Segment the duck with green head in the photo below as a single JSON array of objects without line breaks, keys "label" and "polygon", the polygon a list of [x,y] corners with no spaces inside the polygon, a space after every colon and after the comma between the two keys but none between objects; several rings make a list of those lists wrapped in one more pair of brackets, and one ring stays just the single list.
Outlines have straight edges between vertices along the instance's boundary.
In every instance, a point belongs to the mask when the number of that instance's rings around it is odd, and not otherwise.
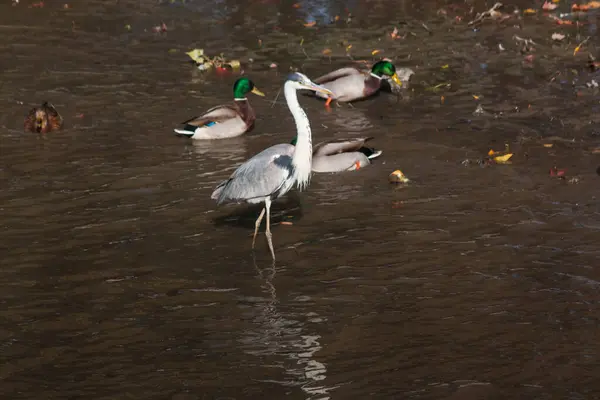
[{"label": "duck with green head", "polygon": [[182,129],[174,129],[175,133],[195,139],[224,139],[239,136],[249,131],[253,128],[255,119],[255,114],[246,97],[247,93],[253,93],[260,96],[265,96],[262,92],[256,88],[253,82],[249,79],[245,77],[241,77],[234,82],[233,90],[234,100],[233,104],[219,105],[207,111],[206,113],[183,122],[184,126]]},{"label": "duck with green head", "polygon": [[357,100],[366,98],[376,93],[380,89],[383,79],[389,78],[398,85],[402,85],[401,81],[396,73],[396,69],[390,60],[383,60],[374,64],[369,73],[366,74],[362,71],[353,67],[342,68],[329,73],[316,79],[315,82],[325,87],[333,92],[335,96],[328,96],[318,93],[319,97],[327,99],[326,106],[330,106],[329,105],[333,99],[339,102],[351,102]]},{"label": "duck with green head", "polygon": [[[371,160],[380,156],[382,151],[365,146],[365,143],[374,137],[368,137],[362,138],[340,139],[322,142],[313,147],[312,165],[311,168],[313,172],[322,173],[327,173],[357,170],[371,164]],[[296,137],[291,142],[292,145],[296,146]]]}]

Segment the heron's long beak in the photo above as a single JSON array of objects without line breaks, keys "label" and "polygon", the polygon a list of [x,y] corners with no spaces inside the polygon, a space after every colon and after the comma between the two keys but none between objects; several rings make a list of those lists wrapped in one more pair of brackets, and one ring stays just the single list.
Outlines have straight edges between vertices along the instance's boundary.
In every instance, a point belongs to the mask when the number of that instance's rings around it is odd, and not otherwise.
[{"label": "heron's long beak", "polygon": [[399,78],[397,74],[398,73],[393,73],[395,74],[391,76],[391,78],[394,82],[400,86],[402,86],[402,82]]},{"label": "heron's long beak", "polygon": [[254,94],[261,96],[265,96],[265,94],[261,91],[255,87],[250,91]]},{"label": "heron's long beak", "polygon": [[303,84],[304,89],[311,90],[313,91],[322,93],[330,96],[334,96],[334,93],[328,89],[320,85],[311,82],[307,84]]}]

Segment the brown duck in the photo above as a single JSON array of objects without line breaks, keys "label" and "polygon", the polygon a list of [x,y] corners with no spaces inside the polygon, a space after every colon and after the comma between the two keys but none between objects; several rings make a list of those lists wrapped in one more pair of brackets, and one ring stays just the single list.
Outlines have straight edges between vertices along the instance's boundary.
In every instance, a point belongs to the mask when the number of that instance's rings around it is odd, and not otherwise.
[{"label": "brown duck", "polygon": [[40,107],[33,107],[27,115],[24,122],[24,130],[32,132],[43,133],[60,130],[63,124],[63,119],[53,105],[45,101]]}]

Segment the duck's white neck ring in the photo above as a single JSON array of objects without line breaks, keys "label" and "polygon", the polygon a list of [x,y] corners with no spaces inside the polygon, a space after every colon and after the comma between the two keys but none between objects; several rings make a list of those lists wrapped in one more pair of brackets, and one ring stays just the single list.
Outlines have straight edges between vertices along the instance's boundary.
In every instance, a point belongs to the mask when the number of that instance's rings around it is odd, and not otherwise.
[{"label": "duck's white neck ring", "polygon": [[247,98],[245,97],[243,98],[234,98],[234,101],[247,101]]},{"label": "duck's white neck ring", "polygon": [[378,80],[382,80],[383,78],[371,72],[370,75],[373,77],[377,78]]}]

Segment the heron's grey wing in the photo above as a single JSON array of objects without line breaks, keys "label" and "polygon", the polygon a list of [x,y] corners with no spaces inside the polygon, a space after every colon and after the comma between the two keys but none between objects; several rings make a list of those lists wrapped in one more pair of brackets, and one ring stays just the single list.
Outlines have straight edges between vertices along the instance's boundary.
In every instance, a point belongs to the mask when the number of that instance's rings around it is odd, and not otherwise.
[{"label": "heron's grey wing", "polygon": [[363,147],[367,141],[373,139],[373,137],[369,137],[365,138],[339,139],[330,141],[322,142],[314,146],[313,151],[313,157],[323,156],[327,156],[340,153],[360,151],[359,150]]},{"label": "heron's grey wing", "polygon": [[348,67],[344,68],[341,68],[331,72],[318,78],[313,81],[318,84],[322,84],[327,83],[340,78],[352,75],[362,75],[363,73],[357,69],[353,67]]},{"label": "heron's grey wing", "polygon": [[264,197],[275,195],[282,187],[286,180],[292,176],[292,157],[294,150],[294,146],[290,144],[278,144],[264,150],[253,157],[237,168],[230,178],[219,185],[212,194],[211,198],[217,200],[218,204],[229,201],[235,202],[246,201],[252,203],[258,203],[264,201]]},{"label": "heron's grey wing", "polygon": [[199,116],[194,117],[188,120],[183,122],[182,124],[195,126],[200,127],[205,125],[210,122],[215,122],[217,123],[226,120],[234,118],[239,117],[239,109],[234,105],[220,105],[212,108],[203,114]]}]

